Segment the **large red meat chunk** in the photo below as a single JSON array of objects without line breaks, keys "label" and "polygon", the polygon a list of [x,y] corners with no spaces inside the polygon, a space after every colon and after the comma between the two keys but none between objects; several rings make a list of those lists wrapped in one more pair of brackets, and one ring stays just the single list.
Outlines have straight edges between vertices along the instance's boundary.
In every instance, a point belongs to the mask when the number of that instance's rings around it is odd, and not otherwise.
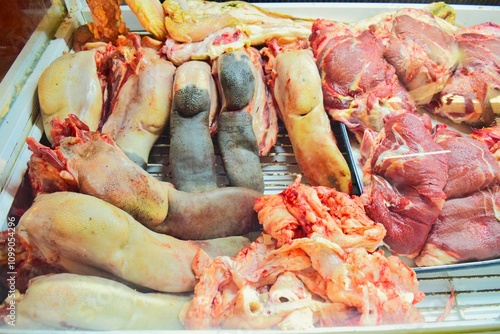
[{"label": "large red meat chunk", "polygon": [[399,79],[406,87],[418,105],[428,104],[436,93],[440,92],[458,64],[460,57],[458,46],[453,34],[456,27],[424,10],[406,8],[395,12],[390,25],[384,25],[391,28],[384,56],[389,63],[395,68]]},{"label": "large red meat chunk", "polygon": [[438,221],[434,226],[426,244],[416,261],[417,266],[434,266],[476,260],[483,260],[498,257],[500,253],[500,223],[498,214],[500,207],[500,185],[484,190],[477,191],[465,197],[452,199],[446,201]]},{"label": "large red meat chunk", "polygon": [[498,212],[500,201],[500,166],[494,155],[498,146],[499,137],[495,135],[496,128],[476,130],[469,136],[465,137],[443,125],[437,125],[435,132],[435,139],[443,148],[450,151],[448,163],[448,181],[444,189],[447,198],[437,222],[430,231],[426,244],[416,261],[417,266],[430,266],[443,265],[475,260],[483,260],[500,256],[500,224]]},{"label": "large red meat chunk", "polygon": [[484,189],[489,186],[496,184],[500,182],[500,166],[495,158],[491,153],[485,143],[470,137],[464,137],[459,132],[449,129],[444,125],[437,125],[435,132],[435,140],[443,149],[450,151],[448,162],[448,179],[444,189],[447,199],[464,197],[478,190]]},{"label": "large red meat chunk", "polygon": [[443,206],[446,196],[444,190],[448,175],[448,154],[437,154],[444,149],[434,141],[431,133],[432,125],[429,116],[420,117],[412,113],[404,113],[387,119],[384,128],[374,140],[371,155],[365,163],[365,171],[370,174],[369,183],[364,189],[362,196],[365,202],[366,212],[372,220],[382,223],[388,231],[384,241],[391,250],[395,253],[412,257],[416,256],[424,245],[430,230],[437,220]]},{"label": "large red meat chunk", "polygon": [[317,65],[321,74],[325,108],[332,118],[345,124],[354,133],[361,137],[364,130],[368,128],[378,131],[383,127],[383,120],[386,116],[414,110],[415,105],[410,95],[398,80],[395,70],[384,58],[384,47],[379,39],[369,30],[358,33],[356,29],[338,22],[334,22],[322,19],[318,19],[314,22],[309,40],[317,61]]},{"label": "large red meat chunk", "polygon": [[476,126],[491,125],[495,117],[495,106],[491,103],[493,98],[500,96],[500,25],[493,23],[484,23],[461,29],[455,34],[462,54],[462,61],[453,75],[448,81],[436,101],[430,107],[436,114],[446,117],[457,123],[464,122]]}]

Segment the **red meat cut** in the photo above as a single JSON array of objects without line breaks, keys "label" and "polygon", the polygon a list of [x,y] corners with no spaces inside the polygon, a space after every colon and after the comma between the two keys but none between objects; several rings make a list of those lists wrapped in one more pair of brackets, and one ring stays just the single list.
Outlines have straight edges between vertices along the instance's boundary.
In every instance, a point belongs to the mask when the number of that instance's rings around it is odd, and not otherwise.
[{"label": "red meat cut", "polygon": [[322,19],[318,19],[314,22],[309,40],[314,53],[321,76],[325,108],[332,118],[345,124],[349,130],[361,138],[366,127],[378,132],[383,126],[383,120],[386,116],[415,110],[415,105],[410,95],[398,80],[394,69],[384,58],[384,47],[371,31],[366,30],[358,34],[355,28],[338,22],[334,22]]},{"label": "red meat cut", "polygon": [[430,118],[424,114],[422,118],[412,113],[404,113],[387,119],[384,128],[374,140],[371,156],[367,159],[364,169],[370,175],[369,184],[365,185],[362,196],[365,202],[366,212],[371,219],[384,225],[387,231],[385,242],[392,252],[410,257],[417,256],[425,243],[428,233],[440,214],[446,197],[444,190],[448,175],[448,154],[433,154],[442,151],[442,147],[435,142],[431,133],[432,126]]},{"label": "red meat cut", "polygon": [[434,266],[476,260],[483,260],[498,257],[500,253],[500,223],[498,214],[500,207],[500,186],[496,185],[491,188],[475,192],[465,197],[447,200],[444,205],[438,221],[434,226],[430,234],[427,242],[416,262],[417,266]]}]

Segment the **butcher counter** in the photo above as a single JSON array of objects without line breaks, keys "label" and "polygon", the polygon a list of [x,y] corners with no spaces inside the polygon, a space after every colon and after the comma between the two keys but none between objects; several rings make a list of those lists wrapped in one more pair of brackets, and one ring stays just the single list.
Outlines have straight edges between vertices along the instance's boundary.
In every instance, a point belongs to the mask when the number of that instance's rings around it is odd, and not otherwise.
[{"label": "butcher counter", "polygon": [[[69,52],[73,33],[77,27],[92,20],[90,11],[84,0],[66,0],[62,2],[56,1],[46,5],[45,15],[29,38],[0,84],[0,187],[0,219],[3,231],[14,231],[18,218],[11,210],[14,202],[22,200],[27,164],[32,153],[25,143],[27,136],[40,140],[44,132],[39,110],[37,91],[38,80],[44,69],[63,53]],[[435,267],[415,268],[421,289],[427,297],[417,305],[427,321],[421,324],[320,328],[310,331],[314,333],[340,333],[349,332],[368,333],[487,332],[500,332],[500,259]],[[305,18],[320,17],[338,21],[351,22],[363,19],[385,11],[405,7],[421,8],[424,4],[371,3],[269,3],[263,2],[258,5],[270,10]],[[294,182],[297,174],[301,172],[297,165],[290,142],[284,129],[280,129],[278,142],[268,155],[260,158],[264,175],[265,195],[278,193]],[[456,23],[467,26],[488,21],[500,23],[500,7],[490,6],[460,5],[452,5],[456,12]],[[354,194],[361,192],[361,168],[358,163],[359,149],[352,137],[347,134],[345,127],[340,126],[333,131],[341,144],[341,148],[353,172]],[[168,150],[168,138],[162,136],[152,150],[147,171],[157,179],[168,181],[168,168],[162,161]],[[123,5],[121,9],[127,26],[134,32],[145,33],[137,19],[127,6]],[[442,321],[438,321],[446,312],[450,312]],[[14,330],[11,326],[0,330]]]}]

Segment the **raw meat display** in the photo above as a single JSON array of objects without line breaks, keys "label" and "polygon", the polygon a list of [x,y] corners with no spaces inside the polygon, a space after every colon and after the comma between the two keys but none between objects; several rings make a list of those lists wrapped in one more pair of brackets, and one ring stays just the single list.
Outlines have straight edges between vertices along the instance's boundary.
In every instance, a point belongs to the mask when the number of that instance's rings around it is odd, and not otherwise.
[{"label": "raw meat display", "polygon": [[[200,279],[194,290],[194,297],[180,315],[181,322],[188,329],[234,328],[249,329],[274,328],[292,330],[304,330],[318,326],[336,326],[423,322],[423,317],[415,306],[425,296],[418,288],[418,282],[414,272],[396,256],[385,257],[381,251],[370,252],[361,245],[355,247],[356,237],[346,251],[333,240],[340,240],[335,230],[342,229],[359,218],[368,223],[366,227],[377,234],[379,229],[365,215],[360,205],[346,196],[340,201],[330,198],[323,198],[331,213],[342,211],[345,219],[330,220],[327,224],[340,225],[333,229],[324,229],[322,219],[311,220],[308,228],[314,231],[310,236],[299,233],[291,235],[289,229],[281,229],[281,219],[273,219],[276,227],[267,225],[265,229],[275,232],[273,238],[264,231],[259,238],[233,258],[219,256],[206,268],[195,264],[194,269]],[[323,188],[312,188],[301,186],[299,178],[286,192],[299,192],[311,200],[311,206],[306,207],[299,201],[287,202],[288,211],[303,210],[304,217],[323,211],[327,215],[327,209],[316,208],[310,194],[328,197],[328,192]],[[275,212],[274,195],[269,199],[264,196],[255,206],[261,212]],[[288,240],[279,247],[275,240]],[[281,218],[281,214],[269,214],[275,218]],[[332,189],[334,198],[337,193]]]},{"label": "raw meat display", "polygon": [[[371,150],[366,157],[364,172],[371,176],[364,179],[369,182],[363,193],[367,214],[371,219],[383,223],[387,230],[387,236],[384,241],[394,253],[415,257],[417,266],[432,266],[450,264],[466,261],[494,258],[500,255],[497,245],[500,235],[497,227],[499,222],[495,214],[497,208],[496,197],[500,180],[500,165],[485,143],[440,124],[431,129],[430,120],[425,114],[423,120],[406,121],[405,127],[395,126],[394,120],[417,118],[411,114],[406,114],[393,117],[386,122],[386,131],[381,131],[376,138],[370,138]],[[490,146],[495,146],[499,139],[492,136],[486,137],[493,132],[483,131]],[[391,138],[385,134],[388,128],[397,135]],[[409,142],[410,135],[413,139],[407,147],[398,145]],[[404,127],[404,134],[397,131]],[[414,168],[419,163],[426,165]],[[480,131],[476,131],[476,136],[480,135]],[[426,222],[433,222],[425,227]],[[415,146],[417,142],[423,146]],[[412,235],[411,239],[405,233]],[[437,184],[440,188],[434,189]]]},{"label": "raw meat display", "polygon": [[[500,47],[498,24],[488,22],[470,27],[460,28],[453,24],[453,13],[451,7],[430,6],[422,9],[405,8],[392,12],[383,13],[362,21],[349,24],[319,19],[314,22],[310,39],[320,69],[324,74],[323,91],[332,95],[332,101],[325,99],[327,108],[333,118],[338,117],[356,133],[360,122],[378,131],[382,126],[384,116],[393,109],[412,110],[411,103],[421,106],[430,112],[448,118],[457,123],[463,122],[477,126],[491,125],[499,103],[495,100],[500,94],[497,54]],[[411,97],[400,100],[391,98],[395,94],[401,98],[405,93],[388,92],[380,90],[381,77],[372,77],[374,72],[378,74],[386,73],[386,84],[390,86],[401,84]],[[375,111],[364,115],[365,110],[370,111],[373,107],[371,103],[360,104],[367,98],[362,95],[371,90],[384,107],[376,116]],[[397,83],[387,81],[394,69],[397,76]],[[349,54],[356,55],[357,62],[353,63]],[[390,70],[385,69],[385,62],[390,63]],[[358,105],[362,106],[357,112],[353,112]],[[344,66],[327,65],[332,62]],[[342,72],[341,68],[350,68]],[[354,43],[348,43],[354,38]],[[362,130],[357,139],[362,136]]]},{"label": "raw meat display", "polygon": [[[20,154],[9,161],[9,180],[0,180],[0,208],[4,208],[5,195],[10,197],[7,230],[0,234],[0,292],[7,296],[0,306],[0,331],[11,324],[11,304],[15,304],[18,329],[139,330],[278,330],[307,331],[323,327],[393,325],[390,330],[407,323],[422,331],[429,322],[445,320],[455,303],[455,280],[427,298],[428,280],[421,291],[417,271],[424,272],[424,279],[449,279],[425,275],[426,267],[445,266],[469,262],[477,265],[500,256],[500,127],[496,117],[500,112],[500,25],[490,22],[468,26],[456,25],[453,7],[439,2],[418,9],[395,6],[359,22],[335,21],[336,11],[306,19],[267,10],[244,1],[152,0],[87,0],[89,14],[69,12],[50,45],[33,72],[37,78],[40,119],[34,110],[17,143],[27,142]],[[455,317],[469,319],[467,304],[462,305]],[[76,27],[91,16],[92,22]]]},{"label": "raw meat display", "polygon": [[458,45],[453,34],[458,28],[424,10],[406,8],[400,10],[395,13],[390,24],[384,23],[383,29],[391,27],[384,54],[385,59],[394,67],[399,79],[404,85],[418,105],[424,105],[429,103],[435,94],[440,92],[458,64],[460,57]]},{"label": "raw meat display", "polygon": [[415,261],[418,266],[433,266],[449,264],[460,262],[491,259],[500,255],[500,222],[498,218],[498,210],[500,206],[500,186],[497,184],[483,190],[479,190],[463,197],[446,200],[437,222],[434,226],[422,251]]}]

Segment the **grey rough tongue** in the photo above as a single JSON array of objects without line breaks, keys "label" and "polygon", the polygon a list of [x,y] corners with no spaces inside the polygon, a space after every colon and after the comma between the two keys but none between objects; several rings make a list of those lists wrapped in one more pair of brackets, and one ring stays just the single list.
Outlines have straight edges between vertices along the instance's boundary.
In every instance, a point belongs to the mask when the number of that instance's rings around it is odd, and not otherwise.
[{"label": "grey rough tongue", "polygon": [[217,179],[215,165],[215,155],[212,140],[209,129],[209,122],[210,98],[208,89],[201,89],[193,84],[189,84],[174,92],[173,105],[170,122],[170,148],[169,159],[172,170],[172,174],[173,182],[177,189],[188,192],[201,192],[217,188]]}]

